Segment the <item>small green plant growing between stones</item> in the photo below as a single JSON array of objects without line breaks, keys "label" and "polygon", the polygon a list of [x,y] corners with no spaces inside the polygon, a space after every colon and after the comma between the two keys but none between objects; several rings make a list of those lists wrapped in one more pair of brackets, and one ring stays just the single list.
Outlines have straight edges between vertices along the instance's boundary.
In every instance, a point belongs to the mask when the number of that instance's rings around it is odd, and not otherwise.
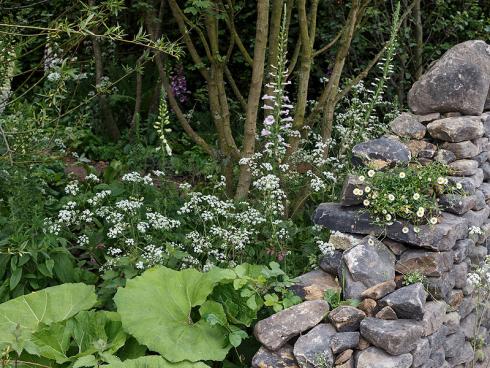
[{"label": "small green plant growing between stones", "polygon": [[[413,164],[406,167],[399,166],[383,171],[376,171],[372,169],[366,169],[361,171],[358,178],[362,184],[353,190],[353,194],[363,199],[363,205],[373,218],[374,223],[381,225],[391,225],[396,220],[405,220],[414,225],[413,230],[417,234],[420,230],[417,225],[429,224],[436,225],[439,221],[439,217],[441,213],[441,208],[437,200],[438,195],[452,193],[461,193],[462,186],[458,182],[455,186],[450,185],[447,177],[450,173],[449,168],[445,165],[436,162],[425,165]],[[406,234],[412,231],[408,226],[404,226],[401,231]]]},{"label": "small green plant growing between stones", "polygon": [[332,368],[333,366],[332,364],[328,362],[326,357],[322,354],[317,354],[317,355],[312,363],[314,363],[314,366],[320,368]]},{"label": "small green plant growing between stones", "polygon": [[340,306],[351,306],[356,307],[360,304],[358,300],[354,299],[350,299],[342,300],[342,296],[341,291],[331,290],[333,289],[327,289],[325,292],[324,296],[324,300],[328,302],[332,310]]},{"label": "small green plant growing between stones", "polygon": [[403,277],[403,285],[406,286],[418,283],[422,283],[425,286],[427,282],[426,278],[421,272],[417,271],[411,271],[409,272],[404,274]]}]

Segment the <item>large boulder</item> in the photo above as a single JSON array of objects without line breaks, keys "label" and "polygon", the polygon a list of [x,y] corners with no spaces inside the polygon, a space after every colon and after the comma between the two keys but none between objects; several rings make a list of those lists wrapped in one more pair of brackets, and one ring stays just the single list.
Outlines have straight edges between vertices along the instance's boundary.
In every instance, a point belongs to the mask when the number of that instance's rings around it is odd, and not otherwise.
[{"label": "large boulder", "polygon": [[342,262],[342,275],[344,278],[344,296],[346,299],[351,298],[359,299],[365,290],[382,282],[393,280],[395,275],[395,256],[382,242],[378,241],[375,237],[367,236],[358,244],[344,252]]},{"label": "large boulder", "polygon": [[479,115],[483,112],[490,86],[490,46],[483,41],[465,41],[450,49],[437,61],[427,71],[412,87],[408,95],[408,102],[411,110],[416,114],[425,114],[433,112],[460,112],[467,115]]},{"label": "large boulder", "polygon": [[479,117],[467,116],[462,116],[460,117],[453,117],[436,120],[428,124],[427,127],[429,133],[433,138],[448,142],[459,142],[466,141],[482,137],[485,132],[483,124]]}]

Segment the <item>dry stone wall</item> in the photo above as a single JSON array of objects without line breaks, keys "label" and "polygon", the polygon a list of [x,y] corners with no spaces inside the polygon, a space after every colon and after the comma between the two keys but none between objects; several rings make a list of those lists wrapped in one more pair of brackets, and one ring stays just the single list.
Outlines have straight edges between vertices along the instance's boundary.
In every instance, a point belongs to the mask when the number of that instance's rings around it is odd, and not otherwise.
[{"label": "dry stone wall", "polygon": [[[396,221],[392,225],[383,227],[375,225],[367,212],[361,210],[359,197],[351,193],[362,184],[356,176],[348,176],[343,188],[341,203],[321,203],[314,215],[314,222],[333,231],[330,240],[336,252],[323,258],[318,269],[300,277],[293,289],[306,301],[258,322],[253,332],[262,346],[253,358],[253,367],[350,368],[424,368],[471,367],[476,356],[470,341],[479,336],[485,344],[490,343],[490,318],[485,317],[479,330],[475,332],[476,308],[475,291],[467,281],[468,272],[483,261],[490,247],[490,113],[489,96],[490,76],[490,46],[482,41],[467,41],[454,47],[433,64],[409,92],[410,113],[403,113],[391,123],[391,133],[381,138],[359,144],[352,151],[353,163],[382,169],[416,160],[423,164],[435,161],[449,165],[453,173],[449,179],[451,183],[460,183],[466,193],[442,195],[438,200],[444,211],[436,225],[422,225],[415,230],[413,225]],[[362,302],[356,307],[345,305],[331,310],[322,296],[327,289],[342,290],[344,298],[358,299]],[[402,278],[408,271],[417,271],[425,276],[426,283],[402,284]],[[474,234],[475,227],[482,230],[480,234]]]}]

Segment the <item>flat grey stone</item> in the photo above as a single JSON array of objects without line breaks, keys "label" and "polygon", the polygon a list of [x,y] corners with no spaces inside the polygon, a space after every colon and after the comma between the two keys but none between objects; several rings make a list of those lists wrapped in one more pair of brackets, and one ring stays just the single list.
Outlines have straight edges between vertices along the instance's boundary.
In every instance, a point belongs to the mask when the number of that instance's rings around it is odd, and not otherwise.
[{"label": "flat grey stone", "polygon": [[462,216],[468,221],[468,225],[471,226],[475,226],[480,227],[488,220],[490,213],[490,207],[487,205],[484,209],[477,211],[470,210]]},{"label": "flat grey stone", "polygon": [[471,195],[475,193],[477,187],[475,182],[472,177],[461,177],[449,176],[448,179],[449,183],[454,186],[458,183],[462,185],[462,189],[466,194]]},{"label": "flat grey stone", "polygon": [[470,141],[477,138],[482,137],[485,131],[482,123],[479,117],[473,116],[463,116],[461,117],[455,117],[436,120],[428,124],[427,127],[428,133],[434,138],[443,141],[456,143],[454,142]]},{"label": "flat grey stone", "polygon": [[483,182],[479,188],[483,194],[485,198],[485,200],[489,200],[490,198],[490,183],[486,183],[486,181],[484,184]]},{"label": "flat grey stone", "polygon": [[[344,207],[335,203],[322,203],[315,212],[313,220],[315,224],[322,225],[332,230],[361,234],[372,234],[385,236],[393,240],[424,248],[442,251],[450,250],[454,246],[456,241],[466,237],[468,230],[468,224],[466,220],[458,216],[447,213],[442,213],[439,224],[433,225],[421,225],[419,233],[414,233],[412,225],[398,221],[394,221],[393,225],[384,227],[373,225],[371,217],[366,212],[354,207]],[[405,233],[401,230],[406,226],[409,228],[409,232]]]},{"label": "flat grey stone", "polygon": [[433,368],[443,368],[446,363],[447,363],[445,360],[445,352],[443,348],[442,347],[437,350],[432,352],[432,353],[430,357],[430,361],[432,361],[434,365],[433,364]]},{"label": "flat grey stone", "polygon": [[404,354],[396,356],[390,355],[383,351],[375,347],[370,347],[358,353],[357,362],[357,368],[410,368],[412,364],[413,359],[411,354]]},{"label": "flat grey stone", "polygon": [[367,236],[358,244],[344,252],[342,260],[342,274],[344,277],[344,296],[346,299],[353,298],[360,298],[362,292],[371,287],[385,281],[393,280],[395,275],[395,257],[385,245],[373,237]]},{"label": "flat grey stone", "polygon": [[454,257],[453,259],[455,264],[458,264],[462,262],[467,256],[469,247],[475,244],[473,240],[467,238],[467,239],[458,240],[455,245],[453,249],[453,253]]},{"label": "flat grey stone", "polygon": [[370,317],[366,317],[361,323],[360,329],[362,337],[372,344],[380,348],[393,355],[398,355],[407,353],[414,349],[418,340],[422,335],[424,330],[421,324],[416,322],[415,320],[383,320]]},{"label": "flat grey stone", "polygon": [[453,334],[457,332],[460,328],[460,320],[461,318],[458,312],[450,312],[452,313],[447,313],[445,317],[444,318],[444,326],[446,326],[447,330],[447,334]]},{"label": "flat grey stone", "polygon": [[441,326],[441,327],[432,334],[427,336],[427,338],[429,342],[431,350],[434,351],[442,347],[447,335],[448,335],[449,331],[448,327],[444,325]]},{"label": "flat grey stone", "polygon": [[469,296],[464,298],[463,302],[460,304],[459,309],[459,314],[461,318],[462,319],[463,319],[467,316],[474,310],[476,306],[475,299]]},{"label": "flat grey stone", "polygon": [[[452,152],[455,154],[456,159],[471,159],[481,153],[481,150],[471,141],[462,141],[464,142],[452,143],[444,143],[442,146],[443,148]],[[475,160],[479,166],[479,160]]]},{"label": "flat grey stone", "polygon": [[355,195],[354,192],[355,189],[359,189],[364,190],[366,184],[360,180],[358,175],[348,174],[344,182],[341,192],[340,199],[340,203],[344,206],[349,206],[361,204],[363,202],[364,196]]},{"label": "flat grey stone", "polygon": [[442,149],[439,149],[436,153],[434,159],[435,157],[435,161],[440,162],[438,163],[446,164],[446,165],[456,160],[456,157],[454,153],[450,151]]},{"label": "flat grey stone", "polygon": [[424,310],[424,314],[422,322],[423,330],[423,336],[427,336],[432,335],[436,331],[441,328],[445,320],[445,316],[447,307],[446,303],[442,301],[430,301],[425,304]]},{"label": "flat grey stone", "polygon": [[467,316],[463,319],[460,322],[461,331],[462,331],[467,340],[474,338],[478,335],[476,327],[477,325],[477,317],[475,312],[472,312]]},{"label": "flat grey stone", "polygon": [[413,359],[412,367],[419,367],[425,363],[430,357],[432,350],[429,342],[427,338],[422,338],[417,341],[415,349],[411,352]]},{"label": "flat grey stone", "polygon": [[294,284],[289,289],[304,300],[314,300],[323,299],[326,291],[329,290],[340,293],[341,289],[338,282],[334,276],[320,269],[317,269],[301,275],[294,279]]},{"label": "flat grey stone", "polygon": [[450,194],[446,194],[439,197],[439,203],[445,211],[449,212],[454,214],[461,215],[467,212],[472,209],[476,206],[477,199],[476,195],[466,195]]},{"label": "flat grey stone", "polygon": [[398,318],[421,320],[424,316],[424,309],[427,296],[424,287],[421,283],[417,283],[400,288],[384,297],[379,302],[380,307],[390,306],[395,311]]},{"label": "flat grey stone", "polygon": [[339,306],[331,311],[328,315],[328,318],[332,324],[338,332],[353,332],[359,330],[359,326],[362,320],[366,317],[365,313],[357,308],[350,306]]},{"label": "flat grey stone", "polygon": [[462,351],[457,356],[450,358],[447,359],[448,363],[453,367],[459,364],[462,364],[467,363],[473,360],[474,358],[474,352],[470,342],[466,342],[463,347]]},{"label": "flat grey stone", "polygon": [[458,331],[455,333],[451,334],[446,337],[446,340],[443,345],[445,352],[447,358],[451,358],[457,356],[461,351],[462,350],[465,343],[465,336],[463,332],[462,331]]},{"label": "flat grey stone", "polygon": [[362,165],[377,169],[392,167],[398,164],[407,164],[411,158],[410,152],[406,146],[397,140],[385,138],[376,139],[361,143],[353,147],[352,152],[352,160],[355,165]]},{"label": "flat grey stone", "polygon": [[426,277],[426,286],[428,290],[430,297],[434,299],[439,300],[446,299],[450,291],[454,288],[455,282],[455,276],[453,272],[444,272],[441,276],[437,277]]},{"label": "flat grey stone", "polygon": [[476,201],[473,210],[480,210],[485,208],[486,204],[486,199],[484,194],[481,190],[477,190],[475,193],[475,194]]},{"label": "flat grey stone", "polygon": [[436,113],[431,113],[423,115],[415,115],[420,123],[429,122],[435,120],[440,119],[441,115],[440,113],[434,112]]},{"label": "flat grey stone", "polygon": [[396,264],[395,269],[399,273],[404,274],[415,271],[419,272],[426,276],[439,276],[443,273],[449,271],[453,264],[453,252],[434,252],[417,249],[410,249],[402,254]]},{"label": "flat grey stone", "polygon": [[460,159],[453,162],[448,165],[452,171],[453,175],[460,176],[471,176],[476,174],[479,166],[477,161],[468,159]]},{"label": "flat grey stone", "polygon": [[323,300],[305,301],[304,302],[286,309],[258,322],[255,326],[254,330],[254,334],[258,341],[264,345],[267,349],[275,351],[285,344],[291,338],[315,326],[322,321],[329,311],[329,306],[327,302]]},{"label": "flat grey stone", "polygon": [[348,349],[352,349],[356,347],[359,343],[360,333],[356,331],[357,332],[341,332],[337,333],[331,338],[330,342],[330,346],[334,354],[338,354]]},{"label": "flat grey stone", "polygon": [[397,316],[395,311],[391,307],[387,306],[385,306],[374,316],[379,319],[390,320],[394,320],[398,319],[398,316]]},{"label": "flat grey stone", "polygon": [[423,158],[430,159],[434,157],[437,151],[437,146],[429,142],[422,140],[411,140],[405,143],[408,149],[410,150],[412,158],[419,158],[419,159]]},{"label": "flat grey stone", "polygon": [[364,291],[361,295],[362,298],[367,298],[375,300],[377,300],[381,298],[394,291],[396,287],[396,283],[392,280],[389,280],[375,285]]},{"label": "flat grey stone", "polygon": [[459,289],[463,289],[466,285],[466,279],[468,271],[468,267],[467,263],[463,262],[453,266],[453,271],[455,278],[455,283],[454,287],[458,288]]},{"label": "flat grey stone", "polygon": [[474,160],[478,162],[480,166],[485,162],[487,161],[489,156],[489,152],[488,151],[484,151],[482,152],[483,149],[479,149],[481,153],[480,153],[476,156],[472,158]]},{"label": "flat grey stone", "polygon": [[320,261],[319,266],[323,271],[327,272],[336,277],[338,277],[338,279],[341,279],[340,274],[341,276],[340,267],[341,267],[342,253],[341,251],[336,250],[332,252],[334,253],[328,254],[323,256]]},{"label": "flat grey stone", "polygon": [[333,353],[330,347],[330,343],[333,336],[334,329],[330,325],[324,324],[319,324],[306,334],[300,336],[294,345],[293,353],[299,366],[302,368],[314,368],[319,367],[323,364],[332,365],[334,361]]},{"label": "flat grey stone", "polygon": [[414,83],[408,94],[408,103],[411,110],[416,114],[425,114],[438,111],[442,113],[455,111],[467,115],[480,115],[484,109],[490,84],[490,55],[489,46],[483,41],[466,41],[455,46],[450,49],[424,73],[420,79]]},{"label": "flat grey stone", "polygon": [[255,368],[273,367],[276,368],[298,368],[295,358],[293,354],[293,346],[287,345],[274,352],[266,349],[265,347],[261,347],[258,351],[254,356],[252,360],[252,367]]},{"label": "flat grey stone", "polygon": [[408,138],[421,139],[425,136],[426,128],[424,125],[419,122],[417,116],[407,112],[403,112],[390,123],[390,127],[393,133],[400,137],[404,138]]}]

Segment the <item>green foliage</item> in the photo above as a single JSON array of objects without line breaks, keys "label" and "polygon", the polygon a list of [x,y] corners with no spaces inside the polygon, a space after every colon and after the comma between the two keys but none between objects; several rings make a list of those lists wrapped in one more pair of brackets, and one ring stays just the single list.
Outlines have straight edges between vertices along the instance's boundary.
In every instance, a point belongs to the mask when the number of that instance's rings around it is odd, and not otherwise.
[{"label": "green foliage", "polygon": [[[437,200],[437,196],[446,193],[456,192],[461,188],[449,186],[447,177],[450,173],[448,166],[433,162],[427,165],[412,164],[407,167],[400,166],[382,171],[376,171],[372,169],[364,169],[358,177],[363,183],[362,187],[354,189],[354,195],[364,198],[363,205],[372,216],[375,222],[379,224],[389,224],[398,219],[407,220],[412,224],[437,224],[441,209]],[[408,232],[408,228],[404,228],[404,232]]]},{"label": "green foliage", "polygon": [[343,300],[342,297],[342,292],[331,289],[327,289],[325,292],[324,296],[324,300],[328,302],[329,304],[331,309],[334,309],[340,306],[350,306],[357,307],[360,303],[360,301],[355,299],[351,299]]},{"label": "green foliage", "polygon": [[200,362],[194,363],[190,362],[170,363],[163,358],[159,356],[146,356],[135,359],[127,360],[123,362],[119,362],[106,365],[102,365],[101,367],[106,368],[210,368],[205,364]]},{"label": "green foliage", "polygon": [[63,284],[63,285],[52,287],[46,289],[13,299],[0,305],[0,352],[9,347],[19,353],[24,350],[32,354],[37,354],[37,346],[33,344],[31,336],[43,326],[66,320],[81,311],[92,308],[96,302],[94,287],[82,284]]},{"label": "green foliage", "polygon": [[421,283],[425,285],[427,283],[427,279],[426,278],[421,272],[417,271],[410,271],[403,274],[403,285],[407,286],[408,285],[416,284],[417,283]]}]

